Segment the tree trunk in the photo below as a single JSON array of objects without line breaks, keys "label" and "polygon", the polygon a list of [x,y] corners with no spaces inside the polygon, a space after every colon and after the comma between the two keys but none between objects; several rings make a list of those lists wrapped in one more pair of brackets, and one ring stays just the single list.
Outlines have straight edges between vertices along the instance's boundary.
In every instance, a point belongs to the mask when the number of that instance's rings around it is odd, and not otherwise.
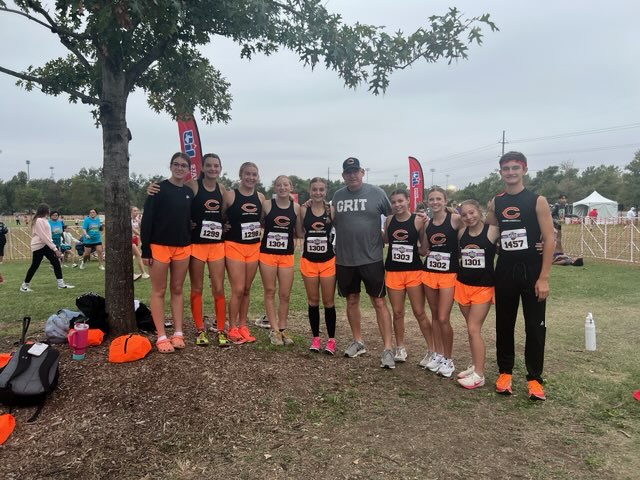
[{"label": "tree trunk", "polygon": [[106,306],[109,317],[109,324],[114,334],[133,333],[136,329],[134,310],[133,281],[129,185],[128,133],[126,121],[126,105],[128,93],[125,89],[125,76],[123,72],[111,71],[108,65],[103,65],[102,94],[100,109],[100,117],[103,134],[103,160],[104,192],[106,224],[106,257],[105,290]]}]

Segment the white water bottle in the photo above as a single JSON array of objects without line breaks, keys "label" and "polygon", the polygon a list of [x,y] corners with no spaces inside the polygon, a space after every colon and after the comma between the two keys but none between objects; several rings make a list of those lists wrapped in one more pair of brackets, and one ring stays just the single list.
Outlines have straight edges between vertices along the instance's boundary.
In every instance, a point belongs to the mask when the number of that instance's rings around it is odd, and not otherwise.
[{"label": "white water bottle", "polygon": [[592,313],[588,312],[585,322],[585,349],[588,351],[596,351],[596,330],[594,321]]}]

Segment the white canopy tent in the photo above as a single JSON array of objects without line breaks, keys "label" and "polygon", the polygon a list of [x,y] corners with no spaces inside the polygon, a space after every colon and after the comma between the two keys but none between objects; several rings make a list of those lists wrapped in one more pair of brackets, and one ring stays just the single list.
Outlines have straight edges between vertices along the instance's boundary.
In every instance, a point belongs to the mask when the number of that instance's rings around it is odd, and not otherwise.
[{"label": "white canopy tent", "polygon": [[597,209],[599,218],[613,218],[618,216],[618,202],[605,198],[596,191],[593,191],[589,196],[577,202],[573,203],[573,214],[584,217],[588,215],[588,212],[595,208]]}]

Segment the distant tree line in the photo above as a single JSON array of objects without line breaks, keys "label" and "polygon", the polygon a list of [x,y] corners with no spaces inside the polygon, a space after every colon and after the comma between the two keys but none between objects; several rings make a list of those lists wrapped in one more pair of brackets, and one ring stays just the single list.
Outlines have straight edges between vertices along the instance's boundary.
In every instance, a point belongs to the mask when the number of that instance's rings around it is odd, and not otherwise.
[{"label": "distant tree line", "polygon": [[[102,168],[82,168],[78,173],[67,179],[33,179],[28,182],[26,172],[20,172],[7,182],[0,181],[0,214],[9,215],[18,212],[31,212],[42,202],[65,215],[76,215],[85,214],[92,208],[104,213],[103,182]],[[581,172],[570,162],[565,162],[558,166],[551,166],[536,172],[534,177],[527,177],[525,184],[534,191],[545,196],[552,204],[561,193],[568,194],[570,203],[579,200],[596,190],[601,194],[620,203],[623,209],[640,205],[640,150],[624,169],[614,166],[588,167]],[[499,173],[493,172],[482,180],[450,194],[452,200],[457,202],[472,198],[484,204],[503,188]],[[146,187],[150,182],[164,180],[164,176],[145,176],[132,173],[129,180],[129,204],[142,207],[146,196]],[[298,194],[300,203],[307,200],[310,180],[290,175],[293,191]],[[328,181],[327,198],[331,199],[334,193],[344,185],[340,179]],[[399,183],[379,185],[389,196],[394,189],[407,189],[407,184]],[[273,192],[272,185],[264,186],[261,182],[257,188],[269,198]],[[223,174],[218,180],[228,188],[234,188],[234,181]]]},{"label": "distant tree line", "polygon": [[[634,158],[623,170],[619,167],[603,165],[588,167],[581,171],[570,162],[564,162],[559,166],[551,166],[536,172],[534,176],[526,176],[525,185],[530,189],[546,197],[550,203],[554,203],[560,194],[567,194],[570,203],[583,199],[595,190],[602,195],[619,203],[620,207],[625,210],[631,207],[640,205],[640,150],[634,154]],[[498,171],[490,174],[478,183],[472,183],[452,194],[453,200],[460,202],[466,199],[477,199],[483,206],[498,192],[502,191],[503,187]]]}]

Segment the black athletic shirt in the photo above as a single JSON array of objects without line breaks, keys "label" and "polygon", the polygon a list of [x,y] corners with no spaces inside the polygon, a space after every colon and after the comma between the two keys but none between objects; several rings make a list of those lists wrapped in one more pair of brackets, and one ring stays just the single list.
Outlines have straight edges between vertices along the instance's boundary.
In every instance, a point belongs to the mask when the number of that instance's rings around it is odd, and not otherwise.
[{"label": "black athletic shirt", "polygon": [[245,196],[240,193],[238,189],[234,189],[235,197],[233,204],[227,209],[226,214],[227,219],[231,227],[225,236],[225,240],[246,244],[254,244],[260,242],[260,220],[262,212],[262,207],[257,191],[249,196]]},{"label": "black athletic shirt", "polygon": [[208,191],[204,186],[202,179],[198,179],[198,194],[194,197],[191,209],[191,219],[195,226],[192,231],[192,243],[200,244],[211,243],[218,243],[223,242],[222,217],[221,213],[222,203],[222,193],[218,184],[213,192]]},{"label": "black athletic shirt", "polygon": [[333,246],[331,239],[332,222],[329,213],[325,210],[320,216],[316,216],[313,212],[311,207],[308,207],[303,220],[303,225],[305,232],[302,257],[314,263],[319,263],[328,261],[335,257]]},{"label": "black athletic shirt", "polygon": [[495,282],[494,277],[494,262],[496,250],[496,246],[488,240],[488,235],[489,225],[485,224],[482,230],[478,236],[471,236],[466,227],[459,241],[460,253],[460,267],[457,276],[458,281],[466,285],[475,286],[494,286]]},{"label": "black athletic shirt", "polygon": [[437,273],[457,273],[459,264],[458,259],[458,245],[457,232],[451,225],[451,220],[452,214],[447,211],[445,219],[442,224],[437,226],[431,220],[426,228],[426,236],[430,246],[430,250],[429,255],[425,258],[424,267],[425,271]]},{"label": "black athletic shirt", "polygon": [[168,246],[187,246],[191,244],[191,208],[193,192],[189,187],[183,186],[179,187],[166,180],[160,182],[160,191],[152,196],[147,196],[144,206],[144,212],[141,225],[142,258],[151,258],[150,243]]},{"label": "black athletic shirt", "polygon": [[277,255],[292,255],[294,252],[294,235],[296,223],[296,216],[294,208],[294,204],[291,200],[289,207],[283,209],[278,206],[275,199],[271,199],[271,211],[265,216],[263,237],[261,243],[260,252]]},{"label": "black athletic shirt", "polygon": [[385,270],[390,271],[409,271],[422,270],[422,262],[419,255],[418,248],[419,233],[415,227],[415,214],[411,214],[409,218],[405,221],[398,221],[394,215],[391,219],[387,228],[387,236],[389,244],[385,264]]},{"label": "black athletic shirt", "polygon": [[494,209],[501,235],[500,242],[500,248],[499,260],[509,260],[513,262],[527,262],[542,263],[542,257],[536,249],[535,244],[541,240],[541,232],[536,213],[536,207],[538,195],[525,188],[515,195],[503,193],[494,197]]}]

